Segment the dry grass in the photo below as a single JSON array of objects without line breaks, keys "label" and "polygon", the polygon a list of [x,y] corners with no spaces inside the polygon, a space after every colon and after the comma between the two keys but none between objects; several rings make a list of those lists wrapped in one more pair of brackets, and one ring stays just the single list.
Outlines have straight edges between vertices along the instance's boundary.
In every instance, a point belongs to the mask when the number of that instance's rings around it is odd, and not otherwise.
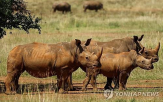
[{"label": "dry grass", "polygon": [[[109,41],[117,38],[130,37],[134,35],[138,35],[145,34],[145,36],[142,42],[143,45],[148,48],[154,48],[159,41],[161,44],[160,53],[159,51],[160,60],[155,64],[155,69],[148,71],[138,68],[133,71],[128,81],[135,80],[143,80],[141,79],[149,80],[154,79],[159,80],[163,79],[162,71],[163,72],[162,65],[163,67],[163,47],[162,49],[163,41],[163,22],[162,18],[163,16],[162,12],[163,12],[162,6],[163,2],[162,0],[140,0],[142,1],[136,0],[101,0],[104,4],[105,11],[99,11],[97,14],[93,11],[88,11],[87,13],[83,13],[82,4],[84,0],[68,0],[69,3],[72,4],[72,14],[67,13],[63,15],[61,12],[52,13],[52,5],[55,0],[24,0],[28,2],[27,7],[33,14],[42,18],[41,24],[42,30],[42,34],[39,35],[37,30],[30,30],[30,34],[27,34],[23,31],[15,30],[7,30],[7,36],[0,40],[0,62],[1,60],[0,67],[0,76],[6,76],[6,62],[9,51],[14,47],[18,45],[23,44],[34,42],[51,43],[63,42],[67,42],[77,38],[83,40],[85,40],[89,38],[93,38],[93,40],[104,41]],[[15,101],[20,98],[21,102],[34,102],[69,101],[86,101],[90,102],[105,101],[109,101],[104,99],[103,95],[92,95],[91,97],[87,94],[80,95],[79,97],[74,96],[73,98],[65,95],[60,95],[52,93],[52,94],[41,93],[36,95],[29,94],[27,95],[5,96],[0,96],[1,99],[5,102]],[[127,100],[121,97],[119,98],[114,98],[113,101],[122,102],[128,102],[132,101],[132,102],[152,100],[153,101],[160,101],[161,98],[152,97],[150,98],[138,97],[140,98],[131,98],[127,97]],[[86,74],[80,69],[73,73],[73,80],[83,80]],[[105,82],[106,78],[102,76],[99,76],[98,79],[101,82]],[[28,77],[32,77],[25,73],[21,76]],[[9,34],[10,31],[12,31],[12,35]]]}]

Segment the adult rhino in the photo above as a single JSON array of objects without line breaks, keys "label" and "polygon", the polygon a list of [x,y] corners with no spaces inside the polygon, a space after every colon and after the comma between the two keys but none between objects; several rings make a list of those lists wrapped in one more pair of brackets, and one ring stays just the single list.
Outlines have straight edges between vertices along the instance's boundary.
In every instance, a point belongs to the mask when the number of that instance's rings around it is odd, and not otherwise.
[{"label": "adult rhino", "polygon": [[[151,59],[147,59],[142,56],[142,51],[145,49],[143,48],[138,54],[135,50],[131,50],[130,52],[123,52],[118,54],[110,53],[106,53],[102,54],[100,61],[101,63],[101,67],[99,68],[100,70],[100,74],[102,74],[107,77],[112,78],[119,76],[119,80],[118,81],[120,84],[119,90],[125,90],[126,88],[126,86],[127,80],[132,70],[133,70],[137,67],[139,67],[146,70],[150,70],[154,68],[152,64],[152,57]],[[86,79],[84,81],[82,90],[86,90],[86,88],[92,76],[93,78],[94,76],[94,81],[92,81],[93,86],[95,86],[96,82],[95,84],[96,77],[98,73],[98,68],[96,72],[96,69],[94,72],[96,73],[92,73],[91,69],[90,71],[87,71],[88,75]]]},{"label": "adult rhino", "polygon": [[[135,36],[132,37],[134,38],[128,37],[120,39],[115,39],[111,41],[107,42],[102,42],[92,41],[90,45],[95,45],[99,44],[98,45],[103,47],[104,51],[103,49],[103,53],[105,53],[109,52],[117,54],[123,52],[128,52],[132,50],[136,50],[134,51],[139,52],[143,47],[141,43],[139,42],[143,39],[144,35],[141,35],[141,37]],[[151,59],[152,57],[152,63],[157,62],[159,59],[158,52],[160,47],[160,43],[159,42],[155,49],[144,49],[142,53],[142,57],[143,56],[148,59]],[[104,88],[107,89],[108,89],[112,88],[111,83],[112,82],[112,78],[107,77],[107,83]],[[116,88],[120,87],[119,86],[118,80],[115,80],[119,78],[114,78],[115,89]],[[84,68],[83,70],[85,70]]]},{"label": "adult rhino", "polygon": [[85,13],[87,9],[91,10],[95,10],[96,12],[101,9],[103,9],[103,4],[101,2],[97,1],[85,1],[83,4],[84,11]]},{"label": "adult rhino", "polygon": [[26,71],[31,75],[35,77],[42,78],[48,77],[56,75],[58,79],[57,82],[59,89],[59,93],[63,93],[65,89],[65,82],[70,74],[74,71],[79,67],[81,66],[88,67],[95,67],[99,66],[99,59],[102,54],[101,46],[100,48],[99,46],[99,51],[95,54],[88,51],[87,48],[88,48],[91,41],[91,39],[88,39],[85,44],[81,45],[81,41],[76,39],[68,43],[68,42],[53,44],[33,43],[22,45],[16,46],[15,48],[10,51],[7,62],[7,76],[5,80],[6,92],[4,93],[9,94],[15,94],[18,87],[18,80],[21,74],[25,71]]},{"label": "adult rhino", "polygon": [[53,12],[56,12],[58,9],[58,11],[62,11],[63,15],[65,11],[66,12],[71,12],[71,5],[69,3],[65,2],[62,2],[58,3],[54,3],[52,7],[53,8]]}]

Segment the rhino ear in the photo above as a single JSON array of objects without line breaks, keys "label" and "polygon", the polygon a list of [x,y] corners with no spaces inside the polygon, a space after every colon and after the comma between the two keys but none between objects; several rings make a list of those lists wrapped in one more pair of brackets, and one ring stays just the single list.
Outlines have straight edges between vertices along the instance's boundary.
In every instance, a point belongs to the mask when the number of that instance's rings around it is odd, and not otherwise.
[{"label": "rhino ear", "polygon": [[138,36],[133,36],[135,43],[138,39]]},{"label": "rhino ear", "polygon": [[85,44],[85,46],[88,46],[90,43],[92,38],[89,39],[88,38]]},{"label": "rhino ear", "polygon": [[81,41],[77,39],[75,39],[76,41],[76,45],[79,46],[81,45]]},{"label": "rhino ear", "polygon": [[143,39],[144,35],[145,34],[141,35],[140,39],[139,37],[138,40],[139,41],[141,41]]},{"label": "rhino ear", "polygon": [[74,40],[76,40],[76,44],[79,49],[79,50],[81,54],[84,50],[81,45],[81,41],[77,39]]}]

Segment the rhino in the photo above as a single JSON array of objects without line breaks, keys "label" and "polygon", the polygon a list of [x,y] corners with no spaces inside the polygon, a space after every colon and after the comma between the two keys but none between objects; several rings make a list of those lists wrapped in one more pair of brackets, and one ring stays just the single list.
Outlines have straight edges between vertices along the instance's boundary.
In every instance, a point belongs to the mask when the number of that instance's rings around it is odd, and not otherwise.
[{"label": "rhino", "polygon": [[[144,35],[139,36],[141,37],[135,36],[132,37],[134,38],[128,37],[120,39],[115,39],[111,41],[107,42],[103,42],[91,41],[91,44],[89,45],[95,45],[99,44],[98,45],[103,47],[104,49],[103,53],[108,52],[115,53],[115,54],[123,52],[128,52],[132,50],[134,50],[138,52],[143,48],[143,45],[139,42],[143,39]],[[148,59],[152,58],[152,63],[154,63],[158,61],[159,59],[158,52],[160,48],[160,43],[157,43],[159,44],[155,47],[157,48],[151,49],[147,49],[145,48],[142,53],[143,56]],[[107,78],[107,83],[104,88],[107,89],[112,89],[111,82],[112,82],[112,78],[107,77],[109,78]],[[113,79],[115,86],[114,88],[118,88],[120,86],[118,85],[120,84],[116,83],[118,78],[114,78],[114,81]],[[83,70],[85,70],[84,68]]]},{"label": "rhino", "polygon": [[[143,47],[143,45],[139,42],[143,39],[144,35],[139,36],[141,37],[136,36],[123,38],[121,39],[115,39],[111,41],[107,42],[91,41],[90,45],[92,46],[93,45],[97,45],[103,47],[103,53],[108,53],[108,52],[117,54],[123,52],[128,52],[132,50],[136,50],[134,51],[139,52]],[[158,52],[160,47],[160,43],[159,42],[155,49],[147,49],[145,48],[142,52],[142,54],[145,58],[150,59],[152,58],[152,63],[157,62],[159,59]],[[112,89],[111,83],[113,78],[111,78],[107,77],[107,83],[104,88],[105,89]],[[119,78],[114,78],[115,87],[113,88],[118,88],[119,83],[115,83],[119,80],[115,80]],[[71,77],[68,78],[68,83],[72,83]],[[86,71],[86,68],[82,67],[81,67],[83,71],[87,72]],[[94,80],[92,76],[91,82],[91,84]],[[96,90],[95,85],[93,89]],[[71,89],[74,89],[72,88],[73,86],[71,85]],[[93,70],[92,71],[93,73]]]},{"label": "rhino", "polygon": [[69,3],[65,2],[62,2],[58,3],[54,3],[52,7],[54,13],[55,12],[58,10],[58,11],[62,11],[63,15],[65,11],[66,12],[71,12],[71,5]]},{"label": "rhino", "polygon": [[103,9],[103,4],[101,2],[97,1],[85,1],[83,4],[84,11],[85,13],[87,9],[91,10],[95,10],[96,12],[101,9]]},{"label": "rhino", "polygon": [[[126,90],[126,86],[127,80],[129,76],[132,71],[133,70],[137,67],[139,67],[146,70],[150,70],[154,68],[152,62],[152,57],[151,59],[147,59],[142,56],[142,51],[143,53],[144,47],[143,49],[138,52],[140,53],[138,53],[134,50],[129,51],[131,52],[123,52],[118,54],[108,53],[103,53],[100,60],[101,64],[101,67],[96,69],[94,67],[94,72],[93,74],[91,70],[88,70],[88,75],[84,81],[82,90],[86,90],[86,88],[92,76],[95,80],[96,79],[96,77],[99,72],[99,68],[100,70],[100,74],[102,74],[107,77],[112,78],[119,76],[119,90]],[[91,81],[92,86],[95,86],[95,82],[97,81]]]},{"label": "rhino", "polygon": [[88,39],[85,44],[81,44],[81,40],[76,39],[70,42],[64,42],[55,44],[33,43],[22,45],[17,46],[11,50],[8,56],[7,63],[7,75],[5,81],[6,90],[5,94],[15,94],[18,87],[18,81],[21,74],[25,71],[26,71],[31,75],[38,78],[44,78],[52,76],[57,75],[57,84],[59,89],[59,93],[64,93],[65,91],[65,82],[70,74],[74,71],[81,66],[86,67],[96,67],[100,65],[99,61],[102,54],[101,46],[97,48],[99,49],[96,53],[90,52],[86,49],[88,48],[91,41],[91,39]]}]

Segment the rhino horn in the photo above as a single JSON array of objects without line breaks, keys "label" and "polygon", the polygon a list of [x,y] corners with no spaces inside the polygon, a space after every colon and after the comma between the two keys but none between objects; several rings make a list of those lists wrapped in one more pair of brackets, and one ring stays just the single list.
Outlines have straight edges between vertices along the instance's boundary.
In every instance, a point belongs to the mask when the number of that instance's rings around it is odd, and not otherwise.
[{"label": "rhino horn", "polygon": [[151,64],[153,60],[153,59],[152,57],[150,60]]},{"label": "rhino horn", "polygon": [[160,48],[160,42],[159,42],[155,49],[157,52],[157,54]]},{"label": "rhino horn", "polygon": [[102,55],[103,51],[103,47],[102,46],[101,50],[97,55],[99,62]]}]

